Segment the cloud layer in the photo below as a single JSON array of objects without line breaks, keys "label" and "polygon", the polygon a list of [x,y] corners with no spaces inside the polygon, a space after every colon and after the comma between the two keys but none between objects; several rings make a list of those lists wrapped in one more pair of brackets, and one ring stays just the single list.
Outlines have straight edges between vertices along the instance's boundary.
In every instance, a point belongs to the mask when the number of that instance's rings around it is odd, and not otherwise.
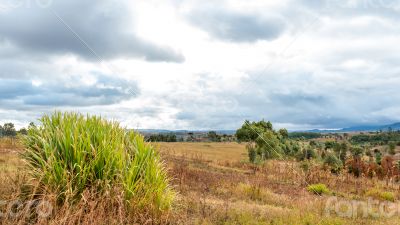
[{"label": "cloud layer", "polygon": [[190,12],[187,17],[192,23],[208,32],[215,37],[226,41],[243,42],[253,42],[259,40],[272,40],[278,38],[285,29],[285,24],[282,19],[273,16],[265,17],[248,13],[238,12],[222,9],[217,9],[213,8],[206,8],[196,9]]},{"label": "cloud layer", "polygon": [[134,26],[130,17],[130,13],[126,7],[127,2],[122,1],[118,3],[114,1],[101,0],[94,3],[88,0],[72,0],[70,1],[55,1],[47,7],[42,7],[36,4],[29,6],[21,6],[0,14],[0,38],[6,43],[8,43],[18,49],[23,49],[23,51],[17,51],[18,54],[27,54],[34,55],[41,54],[47,57],[49,55],[57,55],[74,54],[83,58],[90,60],[137,57],[150,61],[162,61],[183,62],[184,58],[182,54],[173,50],[171,47],[159,46],[140,38],[136,35],[134,30],[129,28]]},{"label": "cloud layer", "polygon": [[116,78],[111,78],[104,75],[90,75],[95,78],[87,82],[83,76],[71,76],[66,79],[62,79],[32,80],[0,79],[0,102],[3,102],[2,107],[12,109],[28,107],[39,107],[44,106],[48,107],[67,106],[71,106],[75,107],[82,106],[86,107],[90,106],[115,104],[124,100],[136,97],[138,89],[135,83],[129,83],[125,80]]},{"label": "cloud layer", "polygon": [[400,98],[397,92],[400,84],[399,48],[400,27],[398,23],[400,8],[398,1],[329,1],[288,0],[278,1],[206,1],[202,0],[178,1],[120,1],[102,0],[97,2],[72,0],[68,1],[55,1],[48,7],[32,4],[0,8],[0,100],[0,123],[10,120],[21,126],[54,109],[71,110],[103,115],[120,121],[130,128],[198,129],[235,129],[246,119],[254,120],[265,119],[273,121],[277,126],[291,129],[336,128],[364,124],[382,124],[400,121]]}]

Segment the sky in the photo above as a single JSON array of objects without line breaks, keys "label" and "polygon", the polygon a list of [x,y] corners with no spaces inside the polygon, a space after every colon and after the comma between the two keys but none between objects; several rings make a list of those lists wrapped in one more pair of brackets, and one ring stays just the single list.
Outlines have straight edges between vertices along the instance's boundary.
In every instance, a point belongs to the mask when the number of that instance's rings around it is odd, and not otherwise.
[{"label": "sky", "polygon": [[22,127],[46,114],[59,110],[100,115],[108,119],[118,121],[127,128],[213,130],[236,129],[246,120],[271,120],[277,129],[283,127],[293,130],[320,128],[337,128],[368,124],[388,124],[400,121],[400,44],[400,2],[389,0],[229,0],[138,0],[0,0],[0,123],[11,121],[18,127]]}]

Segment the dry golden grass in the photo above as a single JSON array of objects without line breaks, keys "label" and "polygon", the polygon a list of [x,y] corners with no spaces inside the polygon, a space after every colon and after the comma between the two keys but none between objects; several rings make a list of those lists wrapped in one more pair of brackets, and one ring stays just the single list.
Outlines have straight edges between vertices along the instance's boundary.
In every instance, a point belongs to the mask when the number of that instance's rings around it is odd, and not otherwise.
[{"label": "dry golden grass", "polygon": [[4,138],[0,138],[0,153],[3,152],[7,152],[14,151],[14,152],[22,149],[23,148],[21,143],[18,138],[8,138],[2,137]]},{"label": "dry golden grass", "polygon": [[154,144],[159,146],[160,151],[164,153],[173,154],[173,155],[190,157],[192,158],[201,157],[205,160],[220,161],[239,162],[237,161],[247,160],[247,151],[244,143],[240,144],[232,142],[209,143],[203,142],[199,143],[183,142],[173,143],[159,142]]}]

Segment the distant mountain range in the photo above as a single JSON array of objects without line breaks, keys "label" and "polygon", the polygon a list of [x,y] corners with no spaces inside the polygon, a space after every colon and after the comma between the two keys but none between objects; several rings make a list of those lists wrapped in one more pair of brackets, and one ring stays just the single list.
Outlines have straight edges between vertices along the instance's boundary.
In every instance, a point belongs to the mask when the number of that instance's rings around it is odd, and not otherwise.
[{"label": "distant mountain range", "polygon": [[383,125],[367,125],[357,126],[339,129],[317,129],[305,131],[308,132],[327,133],[334,133],[353,132],[368,132],[383,131],[387,131],[390,129],[394,130],[392,131],[396,131],[400,130],[400,123],[393,123],[395,124]]}]

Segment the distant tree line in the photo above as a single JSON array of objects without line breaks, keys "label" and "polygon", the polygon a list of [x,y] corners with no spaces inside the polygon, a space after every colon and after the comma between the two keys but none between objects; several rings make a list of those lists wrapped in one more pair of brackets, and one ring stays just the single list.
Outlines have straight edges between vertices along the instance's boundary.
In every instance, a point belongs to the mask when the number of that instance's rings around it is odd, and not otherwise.
[{"label": "distant tree line", "polygon": [[311,132],[292,132],[290,133],[289,134],[289,138],[294,139],[303,139],[307,140],[311,139],[320,138],[323,136],[319,133]]},{"label": "distant tree line", "polygon": [[[16,134],[26,135],[28,132],[26,128],[21,128],[21,129],[17,131],[14,124],[12,123],[5,123],[2,125],[0,125],[0,137],[15,137],[18,135]],[[31,122],[29,126],[34,126],[33,122],[32,124]]]},{"label": "distant tree line", "polygon": [[219,134],[215,131],[210,131],[208,132],[197,132],[199,133],[190,132],[182,134],[183,133],[169,133],[165,134],[165,133],[146,135],[146,140],[153,142],[226,142],[235,141],[236,139],[234,135],[223,134]]},{"label": "distant tree line", "polygon": [[177,137],[176,135],[172,133],[167,133],[169,134],[159,134],[151,135],[148,137],[148,141],[153,142],[177,142]]},{"label": "distant tree line", "polygon": [[0,136],[3,137],[15,137],[17,134],[17,132],[13,123],[5,123],[2,127],[0,124]]},{"label": "distant tree line", "polygon": [[377,145],[381,145],[388,144],[392,142],[400,143],[400,132],[381,132],[383,133],[367,134],[361,134],[355,135],[350,138],[350,142],[354,144],[371,143],[369,144]]}]

